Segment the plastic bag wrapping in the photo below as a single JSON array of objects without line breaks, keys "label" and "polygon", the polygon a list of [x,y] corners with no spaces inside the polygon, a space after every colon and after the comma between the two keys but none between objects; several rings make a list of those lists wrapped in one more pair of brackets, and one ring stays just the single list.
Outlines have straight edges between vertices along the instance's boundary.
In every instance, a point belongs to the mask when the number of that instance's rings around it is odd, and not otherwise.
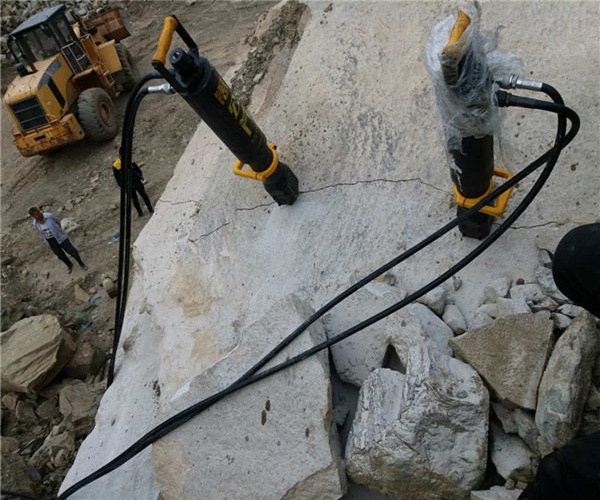
[{"label": "plastic bag wrapping", "polygon": [[462,152],[461,142],[464,137],[482,137],[488,135],[499,137],[501,130],[501,110],[494,104],[493,97],[498,87],[494,82],[494,78],[506,74],[521,73],[522,65],[519,59],[511,54],[503,54],[496,50],[498,35],[497,31],[491,35],[483,35],[479,29],[479,10],[475,4],[460,9],[469,16],[470,22],[459,40],[454,43],[448,43],[457,16],[451,16],[435,25],[431,31],[426,50],[426,61],[432,82],[438,111],[440,113],[448,152],[454,150]]}]

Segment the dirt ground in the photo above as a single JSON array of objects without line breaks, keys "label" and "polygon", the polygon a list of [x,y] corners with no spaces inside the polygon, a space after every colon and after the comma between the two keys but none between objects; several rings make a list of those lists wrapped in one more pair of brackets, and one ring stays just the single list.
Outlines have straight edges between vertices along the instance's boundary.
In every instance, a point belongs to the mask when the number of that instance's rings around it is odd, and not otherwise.
[{"label": "dirt ground", "polygon": [[[1,174],[2,284],[2,331],[22,317],[45,313],[55,314],[73,332],[91,339],[102,349],[108,349],[111,343],[115,300],[109,299],[100,284],[105,276],[116,279],[118,244],[113,237],[119,230],[119,206],[120,194],[110,169],[121,141],[120,132],[114,140],[102,144],[92,143],[85,140],[47,155],[22,158],[12,143],[11,120],[3,107],[2,112]],[[224,76],[230,68],[245,62],[254,39],[253,34],[258,20],[275,2],[167,1],[113,2],[121,6],[130,22],[132,36],[123,41],[136,61],[140,75],[152,71],[151,60],[166,16],[175,14],[196,41],[201,51]],[[199,118],[179,96],[156,94],[144,99],[137,116],[134,143],[134,160],[143,165],[147,193],[155,205],[172,174],[177,162],[199,122]],[[70,276],[63,264],[51,253],[32,226],[27,210],[35,205],[69,219],[77,226],[69,235],[89,268],[86,272],[76,266]],[[91,297],[100,296],[93,307],[74,298],[77,284]],[[148,214],[139,219],[134,210],[132,228],[134,239],[149,219]],[[120,96],[116,104],[120,124],[129,97],[128,93]],[[2,67],[2,91],[15,74],[11,67]],[[175,34],[172,46],[186,46]]]}]

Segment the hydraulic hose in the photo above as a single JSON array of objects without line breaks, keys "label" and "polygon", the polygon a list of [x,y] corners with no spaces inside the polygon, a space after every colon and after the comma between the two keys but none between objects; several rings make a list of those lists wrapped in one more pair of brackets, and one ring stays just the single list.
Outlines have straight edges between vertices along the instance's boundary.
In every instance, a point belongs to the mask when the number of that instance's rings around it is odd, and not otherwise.
[{"label": "hydraulic hose", "polygon": [[[523,200],[498,228],[484,240],[470,253],[441,275],[417,291],[409,295],[404,299],[358,324],[335,336],[274,367],[259,373],[249,379],[247,385],[275,373],[309,357],[314,354],[341,341],[399,310],[422,296],[441,284],[462,269],[482,253],[505,232],[530,204],[546,182],[558,158],[558,152],[556,152],[531,189]],[[565,141],[565,145],[569,142]]]},{"label": "hydraulic hose", "polygon": [[[296,337],[327,312],[364,286],[435,241],[506,191],[515,185],[551,158],[554,147],[509,180],[497,188],[470,209],[400,255],[366,276],[330,301],[312,315],[287,337],[283,340],[241,377],[249,377],[276,356],[281,350],[292,342]],[[560,148],[564,148],[575,136],[579,127],[579,117],[571,110],[565,107],[565,113],[569,112],[571,121],[576,124],[570,132],[570,137]],[[566,128],[565,118],[562,113],[559,113],[559,123],[556,144],[560,144],[563,140],[559,130]],[[562,99],[557,91],[548,85],[545,86],[549,89],[548,95],[562,105]],[[546,101],[537,101],[542,104],[546,104]],[[555,108],[553,112],[559,112]]]},{"label": "hydraulic hose", "polygon": [[[169,418],[144,435],[118,456],[102,467],[73,485],[57,498],[63,500],[81,488],[117,468],[135,456],[148,446],[233,392],[265,378],[307,358],[316,353],[362,330],[411,303],[448,279],[462,269],[494,243],[526,209],[540,191],[554,168],[561,150],[571,142],[579,130],[579,117],[575,112],[563,105],[559,94],[552,87],[548,86],[543,91],[553,99],[554,103],[532,99],[521,100],[505,92],[499,96],[499,105],[508,106],[529,107],[558,113],[557,135],[553,147],[468,210],[416,245],[370,274],[337,296],[312,315],[249,370],[230,386]],[[465,219],[537,169],[545,162],[546,166],[526,196],[508,217],[470,253],[441,275],[404,299],[337,335],[273,367],[258,373],[261,368],[309,326],[350,295],[374,279],[408,258],[438,239]],[[565,134],[567,118],[571,123],[571,129]]]},{"label": "hydraulic hose", "polygon": [[134,88],[128,101],[124,117],[121,146],[120,152],[122,173],[121,180],[120,216],[119,259],[118,268],[117,291],[113,343],[107,378],[107,388],[111,385],[114,378],[114,366],[125,314],[129,277],[131,245],[131,207],[132,185],[132,171],[131,167],[132,157],[133,134],[136,114],[142,99],[149,93],[142,87],[148,82],[163,77],[157,72],[151,72],[140,79]]}]

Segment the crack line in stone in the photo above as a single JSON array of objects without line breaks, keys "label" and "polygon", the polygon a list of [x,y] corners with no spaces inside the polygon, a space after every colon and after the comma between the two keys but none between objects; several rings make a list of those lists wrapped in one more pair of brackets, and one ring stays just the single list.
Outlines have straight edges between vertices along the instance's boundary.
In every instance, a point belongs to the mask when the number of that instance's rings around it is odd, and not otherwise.
[{"label": "crack line in stone", "polygon": [[269,203],[268,203],[257,205],[253,207],[245,208],[237,208],[234,210],[239,211],[251,211],[256,209],[261,208],[272,206],[275,202],[271,202]]},{"label": "crack line in stone", "polygon": [[[366,184],[376,182],[388,182],[393,183],[414,182],[418,182],[431,188],[446,194],[448,194],[448,191],[426,182],[418,178],[411,179],[401,179],[397,180],[385,179],[380,179],[364,180],[353,182],[343,183],[339,183],[298,192],[301,194],[312,193],[332,188],[344,186],[354,186],[360,184]],[[246,208],[236,208],[236,211],[250,211],[261,208],[272,206],[275,202],[271,202]]]},{"label": "crack line in stone", "polygon": [[511,226],[510,229],[518,230],[527,229],[525,230],[531,229],[549,226],[554,225],[560,226],[564,225],[564,223],[560,223],[556,221],[550,221],[542,224],[538,224],[530,226]]},{"label": "crack line in stone", "polygon": [[192,203],[197,206],[201,206],[201,202],[195,200],[175,201],[174,201],[159,199],[157,203],[165,203],[171,205],[175,205],[173,206],[185,204]]},{"label": "crack line in stone", "polygon": [[198,236],[198,237],[194,239],[188,238],[189,243],[194,243],[198,241],[200,239],[208,236],[214,233],[224,227],[230,224],[230,222],[229,221],[224,223],[212,230],[207,233],[202,234]]},{"label": "crack line in stone", "polygon": [[310,193],[319,191],[335,187],[346,186],[353,186],[361,184],[367,184],[377,182],[399,183],[410,182],[418,182],[422,184],[444,193],[448,193],[448,191],[440,188],[432,184],[425,182],[421,179],[417,178],[413,178],[409,179],[400,179],[396,180],[390,179],[379,179],[361,180],[354,182],[348,182],[338,183],[304,191],[300,193]]}]

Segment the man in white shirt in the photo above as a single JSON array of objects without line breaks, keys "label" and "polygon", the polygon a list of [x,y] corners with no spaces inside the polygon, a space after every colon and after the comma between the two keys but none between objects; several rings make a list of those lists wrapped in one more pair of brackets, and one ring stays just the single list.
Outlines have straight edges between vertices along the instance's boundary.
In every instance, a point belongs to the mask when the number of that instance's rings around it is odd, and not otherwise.
[{"label": "man in white shirt", "polygon": [[29,214],[33,220],[33,225],[40,233],[49,247],[58,258],[67,265],[69,275],[72,271],[74,265],[64,252],[66,252],[76,260],[82,269],[87,270],[87,267],[81,259],[77,250],[72,244],[63,230],[60,224],[60,218],[49,212],[43,212],[37,207],[33,207],[29,209]]}]

